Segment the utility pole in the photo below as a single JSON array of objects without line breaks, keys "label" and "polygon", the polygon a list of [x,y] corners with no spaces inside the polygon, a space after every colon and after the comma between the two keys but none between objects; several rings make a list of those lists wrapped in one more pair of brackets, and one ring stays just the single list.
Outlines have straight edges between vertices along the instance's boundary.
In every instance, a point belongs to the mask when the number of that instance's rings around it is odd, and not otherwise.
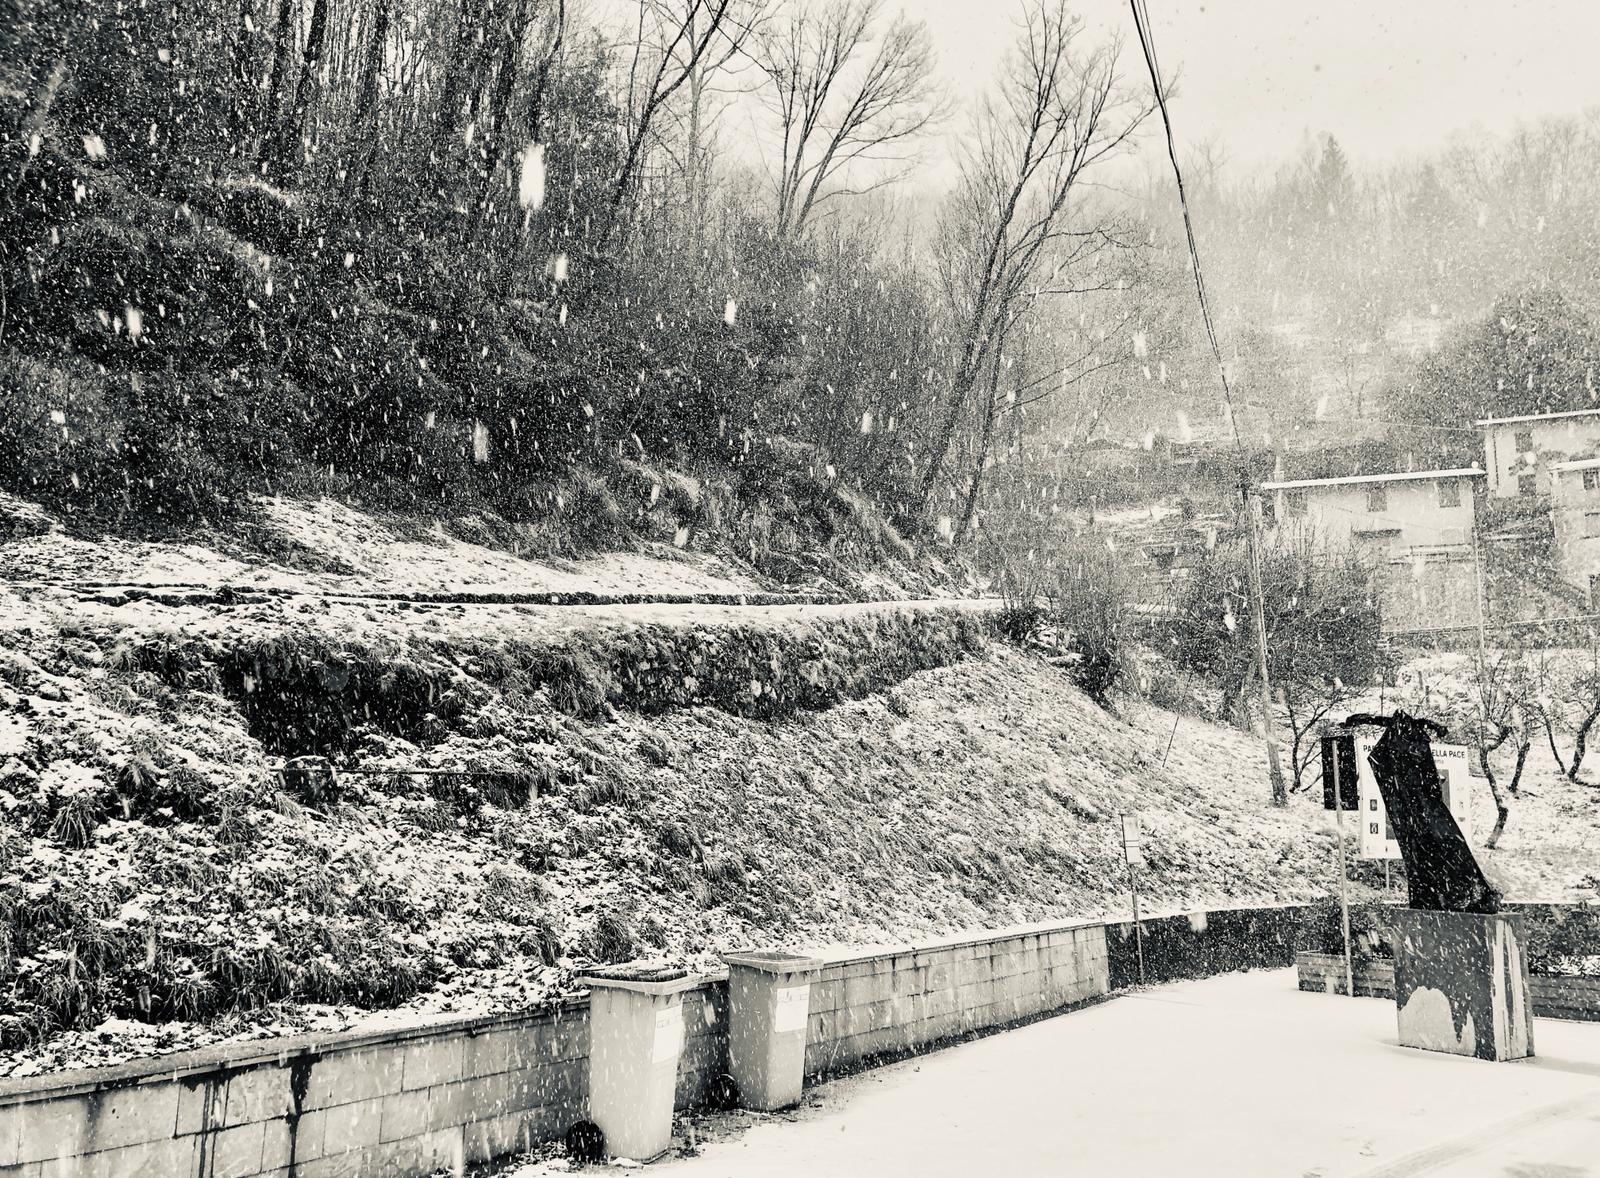
[{"label": "utility pole", "polygon": [[1279,808],[1287,806],[1287,795],[1277,740],[1273,730],[1273,711],[1268,669],[1268,652],[1265,622],[1260,552],[1261,542],[1260,530],[1261,518],[1260,503],[1246,480],[1242,486],[1248,526],[1249,556],[1254,620],[1256,633],[1263,716],[1263,734],[1267,747],[1272,804]]},{"label": "utility pole", "polygon": [[1479,528],[1475,517],[1472,527],[1472,554],[1474,571],[1477,626],[1477,648],[1480,678],[1483,674],[1486,663],[1486,646],[1485,595],[1480,553]]}]

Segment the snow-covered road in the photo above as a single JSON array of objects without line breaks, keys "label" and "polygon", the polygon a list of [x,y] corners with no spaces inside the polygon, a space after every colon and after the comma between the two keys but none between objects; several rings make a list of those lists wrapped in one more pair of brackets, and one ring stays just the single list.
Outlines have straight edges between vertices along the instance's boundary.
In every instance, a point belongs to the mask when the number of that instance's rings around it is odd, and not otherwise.
[{"label": "snow-covered road", "polygon": [[788,1117],[750,1118],[750,1128],[702,1142],[700,1156],[664,1161],[652,1169],[687,1178],[817,1176],[1053,1175],[1308,1178],[1495,1175],[1576,1178],[1600,1167],[1600,1025],[1537,1019],[1537,1059],[1502,1065],[1400,1048],[1391,1001],[1299,993],[1291,970],[1233,975],[1161,987],[810,1090],[805,1107]]}]

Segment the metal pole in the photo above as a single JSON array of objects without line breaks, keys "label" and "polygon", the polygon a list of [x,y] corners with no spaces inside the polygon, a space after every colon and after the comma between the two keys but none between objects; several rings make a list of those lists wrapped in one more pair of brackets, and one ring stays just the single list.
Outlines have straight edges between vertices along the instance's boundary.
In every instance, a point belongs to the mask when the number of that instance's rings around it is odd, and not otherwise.
[{"label": "metal pole", "polygon": [[1128,833],[1128,815],[1125,811],[1119,813],[1125,862],[1129,873],[1136,941],[1138,968],[1138,979],[1141,986],[1145,984],[1145,967],[1136,872],[1133,864]]},{"label": "metal pole", "polygon": [[1135,869],[1129,861],[1129,871],[1132,894],[1138,965],[1138,976],[1140,986],[1144,985],[1146,980],[1145,971],[1145,963],[1142,940],[1142,927],[1140,921],[1139,901]]},{"label": "metal pole", "polygon": [[1478,529],[1475,518],[1472,529],[1472,551],[1475,579],[1476,612],[1477,618],[1479,671],[1481,676],[1486,665],[1486,646],[1485,591],[1482,575]]},{"label": "metal pole", "polygon": [[1340,761],[1340,746],[1336,742],[1333,755],[1334,794],[1338,859],[1339,890],[1347,996],[1354,997],[1352,952],[1347,890],[1347,870],[1342,817],[1343,811],[1339,769]]},{"label": "metal pole", "polygon": [[1277,741],[1273,731],[1273,712],[1268,670],[1267,638],[1264,616],[1263,589],[1260,555],[1260,504],[1247,485],[1244,490],[1249,527],[1249,555],[1254,619],[1255,623],[1263,715],[1263,734],[1267,747],[1272,804],[1278,807],[1287,807],[1287,796]]}]

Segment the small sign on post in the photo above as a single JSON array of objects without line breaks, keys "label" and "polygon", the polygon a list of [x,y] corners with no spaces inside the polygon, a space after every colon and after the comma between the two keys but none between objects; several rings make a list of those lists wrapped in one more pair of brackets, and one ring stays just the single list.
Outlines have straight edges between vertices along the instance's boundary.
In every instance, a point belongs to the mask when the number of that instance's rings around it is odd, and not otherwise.
[{"label": "small sign on post", "polygon": [[1139,813],[1135,811],[1120,812],[1123,849],[1129,873],[1136,941],[1138,966],[1138,978],[1141,985],[1145,984],[1145,968],[1140,917],[1136,867],[1146,865],[1143,853],[1143,832]]}]

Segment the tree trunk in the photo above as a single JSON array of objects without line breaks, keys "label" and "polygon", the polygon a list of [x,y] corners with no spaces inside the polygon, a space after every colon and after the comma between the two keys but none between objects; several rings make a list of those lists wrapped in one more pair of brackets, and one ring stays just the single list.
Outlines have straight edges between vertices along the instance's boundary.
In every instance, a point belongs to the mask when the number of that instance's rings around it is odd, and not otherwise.
[{"label": "tree trunk", "polygon": [[486,214],[494,179],[504,154],[504,142],[509,132],[509,114],[521,57],[521,45],[528,23],[527,0],[519,0],[504,33],[500,48],[500,61],[489,100],[488,119],[485,135],[485,158],[483,181],[479,199],[480,219]]},{"label": "tree trunk", "polygon": [[1497,820],[1485,844],[1486,849],[1495,849],[1509,818],[1509,805],[1505,795],[1500,786],[1490,763],[1490,753],[1493,747],[1498,747],[1498,742],[1491,747],[1480,742],[1478,751],[1481,766],[1497,808]]},{"label": "tree trunk", "polygon": [[[300,72],[295,89],[293,111],[283,145],[292,151],[296,141],[308,141],[314,137],[308,134],[307,124],[314,97],[320,89],[319,75],[326,47],[328,16],[328,0],[313,0],[306,43],[303,52]],[[285,167],[286,172],[295,171],[295,166]]]},{"label": "tree trunk", "polygon": [[1559,751],[1554,733],[1552,720],[1547,711],[1541,707],[1540,715],[1552,755],[1564,777],[1568,773],[1567,767]]},{"label": "tree trunk", "polygon": [[965,543],[974,524],[985,466],[993,440],[994,428],[998,413],[998,388],[1004,341],[1003,336],[993,354],[991,373],[982,426],[967,497],[963,510],[960,526],[956,533],[956,544]]},{"label": "tree trunk", "polygon": [[274,42],[265,116],[265,134],[263,140],[260,162],[276,169],[281,159],[284,133],[282,123],[283,96],[293,39],[293,0],[279,0],[277,24]]},{"label": "tree trunk", "polygon": [[1508,792],[1514,795],[1518,794],[1521,777],[1525,763],[1531,747],[1531,735],[1524,733],[1518,745],[1516,758],[1512,775],[1508,784]]},{"label": "tree trunk", "polygon": [[1577,730],[1572,760],[1566,772],[1568,779],[1574,782],[1579,782],[1579,774],[1587,749],[1588,737],[1594,725],[1600,718],[1600,705],[1590,710]]},{"label": "tree trunk", "polygon": [[[378,82],[384,63],[389,28],[391,0],[376,0],[373,28],[362,70],[354,121],[355,128],[359,133],[375,112],[378,93]],[[369,129],[370,140],[376,140],[376,126]]]}]

